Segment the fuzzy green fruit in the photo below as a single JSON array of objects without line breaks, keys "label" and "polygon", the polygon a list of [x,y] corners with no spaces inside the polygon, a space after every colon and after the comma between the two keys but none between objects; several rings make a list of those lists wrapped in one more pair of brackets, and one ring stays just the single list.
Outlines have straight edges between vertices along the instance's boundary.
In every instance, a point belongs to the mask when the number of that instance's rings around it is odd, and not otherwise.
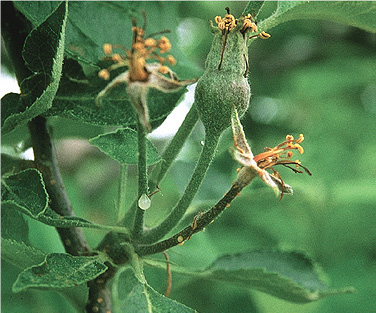
[{"label": "fuzzy green fruit", "polygon": [[231,125],[231,113],[234,105],[240,117],[246,112],[248,107],[250,98],[250,87],[247,80],[248,64],[248,51],[247,47],[248,35],[248,29],[242,28],[244,17],[237,21],[237,26],[232,29],[222,29],[212,26],[214,37],[211,49],[207,57],[204,75],[199,79],[195,93],[195,99],[200,117],[204,125],[207,132],[219,134]]}]

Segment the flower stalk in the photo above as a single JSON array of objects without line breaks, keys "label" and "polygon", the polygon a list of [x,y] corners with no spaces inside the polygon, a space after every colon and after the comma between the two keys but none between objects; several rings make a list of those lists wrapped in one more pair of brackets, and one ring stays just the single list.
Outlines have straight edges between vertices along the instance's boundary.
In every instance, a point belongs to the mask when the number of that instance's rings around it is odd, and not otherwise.
[{"label": "flower stalk", "polygon": [[[137,165],[138,171],[138,199],[148,194],[148,187],[147,164],[147,151],[146,147],[147,143],[146,138],[146,132],[144,126],[140,120],[137,125],[138,139],[138,167]],[[144,221],[144,217],[145,209],[138,204],[135,216],[132,233],[132,237],[136,239],[140,237],[143,233]]]},{"label": "flower stalk", "polygon": [[150,243],[155,242],[163,237],[177,225],[186,212],[201,184],[214,157],[218,144],[219,138],[220,136],[213,135],[209,133],[206,136],[203,148],[193,174],[187,186],[183,195],[174,208],[164,221],[154,228],[147,231],[141,240],[144,243]]}]

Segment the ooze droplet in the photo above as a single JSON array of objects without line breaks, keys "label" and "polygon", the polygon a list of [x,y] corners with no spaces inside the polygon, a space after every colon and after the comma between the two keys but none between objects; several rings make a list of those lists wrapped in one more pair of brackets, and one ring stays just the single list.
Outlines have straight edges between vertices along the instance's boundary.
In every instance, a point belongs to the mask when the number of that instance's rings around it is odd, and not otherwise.
[{"label": "ooze droplet", "polygon": [[138,206],[143,210],[147,210],[151,205],[151,201],[149,197],[145,194],[141,194],[143,195],[139,198],[138,202]]}]

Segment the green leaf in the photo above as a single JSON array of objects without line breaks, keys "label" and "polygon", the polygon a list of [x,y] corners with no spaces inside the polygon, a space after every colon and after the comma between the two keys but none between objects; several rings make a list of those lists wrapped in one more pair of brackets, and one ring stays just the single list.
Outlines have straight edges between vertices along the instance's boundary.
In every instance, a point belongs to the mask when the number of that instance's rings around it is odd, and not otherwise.
[{"label": "green leaf", "polygon": [[6,133],[11,131],[19,124],[25,121],[28,121],[48,110],[52,105],[53,99],[57,91],[62,71],[62,66],[64,55],[65,28],[67,17],[67,2],[63,2],[59,6],[42,24],[32,30],[25,41],[23,53],[23,57],[27,66],[34,74],[24,80],[21,84],[22,96],[15,94],[9,94],[3,97],[2,102],[2,120],[2,132]]},{"label": "green leaf", "polygon": [[320,277],[317,265],[315,264],[303,254],[296,252],[270,251],[254,251],[252,252],[223,256],[219,258],[210,266],[200,274],[201,277],[228,282],[247,288],[253,288],[270,294],[289,301],[301,303],[309,302],[317,300],[329,295],[338,294],[351,291],[350,289],[338,290],[329,290]]},{"label": "green leaf", "polygon": [[[207,268],[200,271],[193,271],[189,269],[181,268],[172,264],[171,270],[185,275],[212,280],[216,280],[250,289],[255,289],[285,300],[298,303],[303,303],[315,301],[327,296],[332,295],[354,292],[354,289],[350,287],[339,289],[330,289],[321,278],[321,271],[317,264],[302,253],[295,252],[258,250],[256,251],[247,252],[231,255],[225,255],[220,257]],[[155,260],[145,260],[146,264],[161,268],[165,268],[165,264]]]},{"label": "green leaf", "polygon": [[99,229],[118,232],[128,234],[128,229],[123,227],[100,225],[79,217],[73,216],[63,216],[59,215],[48,207],[48,196],[41,173],[35,169],[28,169],[19,173],[3,178],[1,183],[2,203],[3,210],[13,211],[17,210],[30,217],[43,223],[51,226],[63,228],[78,227],[94,228]]},{"label": "green leaf", "polygon": [[248,14],[252,14],[253,17],[256,18],[260,10],[264,3],[264,1],[249,1],[244,9],[242,14],[246,16]]},{"label": "green leaf", "polygon": [[15,207],[24,213],[34,218],[37,218],[44,213],[48,205],[48,195],[46,191],[41,173],[35,169],[28,169],[18,173],[2,178],[1,184],[2,206],[8,206]]},{"label": "green leaf", "polygon": [[134,274],[133,270],[129,267],[127,267],[117,273],[114,279],[113,290],[114,305],[115,311],[122,312],[138,313],[139,312],[160,313],[171,312],[182,313],[195,312],[195,311],[173,300],[167,298],[157,292],[145,282],[144,284],[138,280]]},{"label": "green leaf", "polygon": [[[137,132],[129,128],[119,129],[115,132],[107,133],[96,137],[89,140],[90,143],[97,147],[113,159],[122,164],[137,164],[138,160],[138,156]],[[147,164],[150,165],[156,164],[162,160],[157,150],[153,144],[149,141],[147,141]]]},{"label": "green leaf", "polygon": [[376,9],[376,4],[372,1],[278,1],[276,11],[269,17],[258,24],[260,30],[265,31],[279,24],[298,19],[316,19],[332,21],[360,28],[370,32],[376,32],[376,21],[375,17]]},{"label": "green leaf", "polygon": [[119,233],[128,234],[129,230],[125,227],[111,226],[97,224],[82,218],[74,216],[63,216],[59,215],[48,207],[47,210],[41,215],[40,215],[35,219],[45,224],[56,227],[63,228],[79,227],[99,229],[109,231],[115,231]]},{"label": "green leaf", "polygon": [[91,280],[95,278],[106,271],[107,267],[98,257],[91,257],[81,256],[77,257],[62,253],[52,253],[47,256],[44,262],[39,265],[30,267],[21,272],[18,277],[12,288],[14,292],[19,292],[29,288],[55,289],[73,287]]},{"label": "green leaf", "polygon": [[[178,62],[174,69],[180,79],[190,79],[200,74],[201,70],[193,63],[187,60],[184,54],[175,43],[178,41],[176,32],[179,22],[178,18],[179,2],[150,1],[146,2],[130,1],[120,1],[116,2],[100,1],[73,1],[69,3],[69,15],[67,23],[66,36],[66,51],[69,56],[90,65],[94,68],[99,60],[103,58],[103,44],[107,43],[116,44],[121,44],[129,48],[132,41],[131,21],[134,16],[137,20],[139,26],[143,24],[143,17],[141,11],[145,10],[147,18],[147,26],[146,33],[149,34],[168,29],[172,31],[167,36],[172,44],[171,54],[176,58]],[[52,1],[26,2],[16,2],[16,7],[36,26],[43,22],[48,14],[56,7],[56,2]],[[98,24],[101,30],[102,31],[98,31]]]},{"label": "green leaf", "polygon": [[16,210],[10,209],[6,206],[1,206],[1,237],[4,239],[12,239],[20,242],[29,243],[28,235],[29,227],[22,214]]},{"label": "green leaf", "polygon": [[1,237],[1,257],[2,259],[19,268],[23,269],[25,268],[41,262],[44,260],[46,255],[41,251],[22,242],[16,241],[17,240],[8,239]]},{"label": "green leaf", "polygon": [[[62,79],[60,87],[53,103],[53,107],[47,112],[47,115],[54,116],[58,116],[80,120],[85,123],[96,125],[119,126],[134,126],[137,124],[136,115],[126,93],[126,84],[122,84],[112,89],[110,93],[103,100],[103,104],[101,108],[97,107],[95,103],[95,99],[98,93],[105,87],[107,82],[102,82],[94,84],[82,84],[70,81],[66,79]],[[147,97],[151,124],[153,128],[158,127],[180,101],[181,98],[187,90],[185,87],[173,92],[166,93],[150,87]]]}]

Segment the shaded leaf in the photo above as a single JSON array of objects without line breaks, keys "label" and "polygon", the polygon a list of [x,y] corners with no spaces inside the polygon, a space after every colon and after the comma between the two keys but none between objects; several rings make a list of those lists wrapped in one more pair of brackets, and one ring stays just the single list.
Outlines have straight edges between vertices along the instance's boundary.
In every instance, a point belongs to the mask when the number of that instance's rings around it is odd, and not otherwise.
[{"label": "shaded leaf", "polygon": [[35,169],[28,169],[18,173],[2,178],[1,184],[2,206],[11,206],[16,207],[22,212],[34,218],[37,218],[44,213],[48,205],[48,195],[44,185],[41,173]]},{"label": "shaded leaf", "polygon": [[25,268],[41,262],[44,260],[46,255],[41,251],[22,242],[16,241],[17,240],[8,239],[1,237],[1,255],[2,259],[19,268],[23,269]]},{"label": "shaded leaf", "polygon": [[129,267],[118,272],[114,279],[113,290],[114,306],[116,311],[123,312],[132,312],[136,313],[141,312],[157,313],[174,312],[178,313],[191,312],[195,312],[195,311],[178,302],[167,298],[157,292],[145,282],[145,283],[140,282],[136,277],[132,269]]},{"label": "shaded leaf", "polygon": [[18,277],[12,288],[15,293],[30,288],[45,288],[49,289],[73,287],[91,280],[95,278],[106,271],[107,267],[98,257],[91,257],[81,256],[77,257],[62,253],[52,253],[47,256],[45,261],[39,265],[30,267],[21,272]]},{"label": "shaded leaf", "polygon": [[376,21],[375,17],[376,9],[376,5],[374,2],[362,1],[278,1],[276,11],[266,19],[258,24],[260,30],[265,31],[279,24],[298,19],[316,19],[332,21],[360,28],[370,32],[376,32]]},{"label": "shaded leaf", "polygon": [[320,277],[317,265],[301,253],[295,252],[267,251],[254,251],[252,252],[223,256],[219,258],[210,266],[199,275],[205,278],[224,281],[248,288],[253,288],[292,302],[301,302],[301,303],[314,301],[329,295],[338,294],[351,291],[350,289],[338,290],[330,290]]},{"label": "shaded leaf", "polygon": [[[97,147],[113,159],[122,164],[137,164],[138,160],[138,155],[137,132],[128,128],[123,129],[119,129],[115,132],[107,133],[96,137],[89,140],[90,143]],[[152,165],[157,163],[161,161],[161,158],[157,150],[153,144],[149,141],[147,141],[147,164]]]},{"label": "shaded leaf", "polygon": [[[354,292],[354,288],[330,289],[322,279],[318,265],[301,253],[297,252],[273,251],[261,250],[259,251],[246,252],[232,255],[227,255],[220,257],[207,268],[197,272],[182,268],[172,265],[172,270],[182,274],[212,280],[216,280],[237,285],[245,288],[258,290],[288,301],[299,303],[303,303],[315,301],[327,296]],[[165,264],[154,260],[146,260],[147,264],[154,266],[165,268]]]},{"label": "shaded leaf", "polygon": [[119,232],[127,234],[129,230],[123,227],[111,226],[107,226],[94,223],[82,218],[74,216],[61,216],[48,207],[48,195],[46,191],[41,173],[35,169],[28,169],[19,173],[6,177],[2,178],[2,187],[1,191],[2,195],[2,209],[10,212],[18,210],[34,219],[51,226],[63,228],[80,227],[93,228]]},{"label": "shaded leaf", "polygon": [[27,243],[29,242],[28,235],[29,229],[28,224],[25,220],[23,215],[19,211],[11,209],[6,206],[1,206],[1,239],[11,239],[15,240],[19,242]]},{"label": "shaded leaf", "polygon": [[62,66],[64,55],[64,50],[65,28],[67,16],[67,2],[63,2],[59,6],[44,22],[37,27],[33,29],[26,39],[24,44],[23,57],[27,66],[34,74],[24,80],[21,84],[22,96],[15,94],[9,94],[3,97],[2,102],[2,132],[5,133],[9,132],[22,122],[28,121],[44,112],[50,108],[54,97],[57,91],[62,71]]}]

